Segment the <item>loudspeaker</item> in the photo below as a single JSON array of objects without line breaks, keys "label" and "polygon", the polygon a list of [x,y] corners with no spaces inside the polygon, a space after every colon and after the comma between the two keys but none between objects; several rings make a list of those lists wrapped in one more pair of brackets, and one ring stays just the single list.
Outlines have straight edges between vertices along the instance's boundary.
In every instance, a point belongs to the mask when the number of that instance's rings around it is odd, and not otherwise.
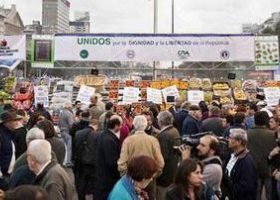
[{"label": "loudspeaker", "polygon": [[228,79],[233,80],[235,79],[236,75],[235,73],[228,73]]},{"label": "loudspeaker", "polygon": [[91,75],[96,75],[96,77],[99,73],[99,70],[97,69],[91,69]]}]

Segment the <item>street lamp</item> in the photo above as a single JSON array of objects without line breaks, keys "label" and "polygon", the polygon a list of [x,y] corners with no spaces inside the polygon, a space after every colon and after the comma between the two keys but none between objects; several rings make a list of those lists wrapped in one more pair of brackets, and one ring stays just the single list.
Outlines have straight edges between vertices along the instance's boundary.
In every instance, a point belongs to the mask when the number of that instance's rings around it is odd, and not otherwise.
[{"label": "street lamp", "polygon": [[[171,29],[173,35],[174,33],[174,27],[175,29],[174,25],[174,21],[175,23],[174,18],[174,0],[172,0],[171,13],[171,19],[172,17],[171,22]],[[174,79],[174,62],[173,60],[171,64],[172,68],[172,79]]]},{"label": "street lamp", "polygon": [[[158,33],[158,0],[154,0],[154,25],[153,29],[154,27],[153,33],[154,31],[154,34]],[[156,61],[153,61],[153,77],[155,81],[157,79],[156,70]]]}]

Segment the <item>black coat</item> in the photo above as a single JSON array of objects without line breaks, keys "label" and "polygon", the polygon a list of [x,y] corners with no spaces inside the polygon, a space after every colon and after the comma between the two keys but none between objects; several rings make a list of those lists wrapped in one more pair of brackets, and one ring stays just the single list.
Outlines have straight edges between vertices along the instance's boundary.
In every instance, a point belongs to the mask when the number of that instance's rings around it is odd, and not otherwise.
[{"label": "black coat", "polygon": [[17,158],[24,153],[27,149],[26,139],[27,129],[24,127],[19,127],[21,128],[17,128],[13,133],[14,133],[13,141],[15,146],[15,152],[16,158]]},{"label": "black coat", "polygon": [[184,110],[181,110],[181,111],[175,114],[175,126],[179,132],[180,135],[184,134],[182,133],[182,129],[183,123],[186,118],[188,115],[188,111]]},{"label": "black coat", "polygon": [[117,162],[119,158],[121,149],[120,146],[120,142],[118,138],[114,133],[109,130],[99,134],[98,141],[98,143],[96,161],[96,186],[95,199],[102,200],[108,199],[107,198],[115,183],[120,179],[120,175],[118,170],[118,166]]},{"label": "black coat", "polygon": [[[257,198],[257,185],[258,175],[257,168],[252,156],[251,155],[248,151],[249,150],[244,150],[239,156],[238,154],[238,159],[235,164],[231,171],[230,176],[227,175],[227,170],[225,169],[225,173],[223,177],[222,183],[224,187],[223,195],[227,195],[228,196],[230,200],[256,200]],[[225,167],[230,159],[229,157],[226,162]]]},{"label": "black coat", "polygon": [[80,160],[81,163],[79,164],[86,165],[92,165],[94,166],[95,164],[97,148],[97,142],[98,134],[93,128],[89,126],[89,127],[83,129],[76,132],[75,137],[75,141],[76,149],[74,157],[75,159],[75,165],[77,164],[76,160]]},{"label": "black coat", "polygon": [[1,170],[4,175],[7,175],[8,170],[11,159],[13,154],[12,145],[12,132],[6,128],[3,124],[0,124],[0,164]]}]

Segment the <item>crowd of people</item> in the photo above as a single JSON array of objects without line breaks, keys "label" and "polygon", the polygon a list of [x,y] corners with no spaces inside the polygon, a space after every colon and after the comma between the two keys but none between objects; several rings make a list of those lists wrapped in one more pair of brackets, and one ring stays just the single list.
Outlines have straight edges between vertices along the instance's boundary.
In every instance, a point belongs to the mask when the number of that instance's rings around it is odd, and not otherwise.
[{"label": "crowd of people", "polygon": [[[221,105],[215,100],[209,105],[202,100],[198,105],[193,105],[189,102],[176,97],[174,105],[167,110],[160,110],[160,106],[149,102],[144,106],[141,114],[137,114],[127,105],[122,113],[117,112],[112,102],[103,103],[98,95],[91,95],[89,106],[82,105],[80,101],[73,102],[65,102],[58,119],[53,119],[48,111],[39,103],[33,112],[22,110],[15,110],[9,105],[1,104],[0,128],[0,199],[61,200],[73,200],[76,192],[78,200],[85,200],[88,195],[95,200],[140,200],[144,199],[163,200],[211,200],[216,199],[245,200],[259,200],[264,198],[268,200],[280,199],[280,138],[278,108],[271,109],[262,101],[255,104],[251,102],[243,105]],[[73,170],[74,176],[74,185],[69,176],[66,170]]]}]

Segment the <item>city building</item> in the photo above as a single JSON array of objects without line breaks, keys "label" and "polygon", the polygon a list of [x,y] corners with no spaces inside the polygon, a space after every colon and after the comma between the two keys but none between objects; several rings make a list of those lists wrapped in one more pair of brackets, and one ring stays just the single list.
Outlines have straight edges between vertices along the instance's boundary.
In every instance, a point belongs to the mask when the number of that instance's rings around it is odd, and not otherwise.
[{"label": "city building", "polygon": [[40,21],[37,21],[33,20],[33,23],[29,25],[24,26],[24,33],[28,35],[37,34],[42,34],[42,24],[41,26]]},{"label": "city building", "polygon": [[272,28],[270,29],[275,30],[276,26],[276,25],[280,20],[280,12],[275,12],[271,14],[271,17],[270,17],[262,23],[260,24],[254,23],[253,25],[252,23],[246,24],[242,24],[242,33],[251,34],[256,34],[261,33],[264,29],[268,28]]},{"label": "city building", "polygon": [[43,34],[65,33],[69,33],[69,18],[70,2],[66,0],[42,0],[42,30]]},{"label": "city building", "polygon": [[69,24],[70,26],[70,33],[89,33],[90,31],[90,16],[89,12],[75,12],[75,20],[70,22]]},{"label": "city building", "polygon": [[24,29],[24,26],[21,18],[19,14],[16,9],[16,6],[13,4],[10,9],[4,8],[5,7],[0,7],[0,34],[3,35],[3,34],[8,35],[15,35],[22,34]]},{"label": "city building", "polygon": [[280,12],[275,12],[273,13],[272,13],[270,18],[268,18],[263,24],[262,22],[263,29],[268,28],[268,27],[274,30],[276,26],[277,22],[279,22],[280,20]]},{"label": "city building", "polygon": [[255,23],[256,24],[252,24],[248,23],[250,24],[242,24],[242,33],[249,34],[257,34],[260,30],[261,26]]}]

